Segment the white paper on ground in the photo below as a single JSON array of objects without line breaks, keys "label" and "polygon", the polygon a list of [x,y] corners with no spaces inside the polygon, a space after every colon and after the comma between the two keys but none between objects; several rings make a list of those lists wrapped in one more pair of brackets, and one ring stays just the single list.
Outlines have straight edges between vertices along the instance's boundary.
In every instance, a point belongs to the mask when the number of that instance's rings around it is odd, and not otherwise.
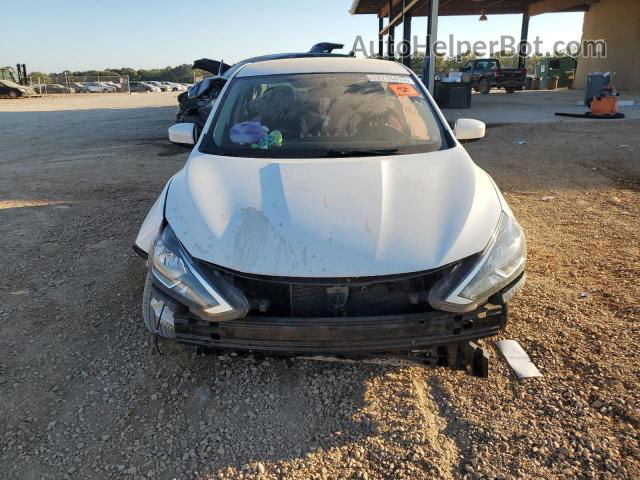
[{"label": "white paper on ground", "polygon": [[531,361],[529,357],[516,340],[502,340],[495,343],[519,378],[541,377],[542,375],[535,365]]}]

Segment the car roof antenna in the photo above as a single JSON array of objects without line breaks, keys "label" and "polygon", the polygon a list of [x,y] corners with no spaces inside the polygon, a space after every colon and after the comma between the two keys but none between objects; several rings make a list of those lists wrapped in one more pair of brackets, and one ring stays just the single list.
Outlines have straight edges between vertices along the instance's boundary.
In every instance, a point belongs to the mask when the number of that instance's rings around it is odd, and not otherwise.
[{"label": "car roof antenna", "polygon": [[326,42],[322,42],[312,46],[308,53],[331,53],[335,49],[342,49],[345,45],[341,44]]}]

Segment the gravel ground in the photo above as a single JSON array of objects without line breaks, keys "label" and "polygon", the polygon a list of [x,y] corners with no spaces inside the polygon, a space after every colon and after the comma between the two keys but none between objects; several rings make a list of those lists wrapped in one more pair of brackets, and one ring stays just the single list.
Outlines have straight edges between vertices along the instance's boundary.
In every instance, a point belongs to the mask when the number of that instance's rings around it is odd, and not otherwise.
[{"label": "gravel ground", "polygon": [[146,266],[130,250],[142,219],[168,177],[182,166],[188,152],[166,142],[166,130],[175,112],[173,95],[152,94],[145,96],[78,96],[72,107],[57,98],[0,103],[0,219],[3,231],[0,268],[0,470],[2,479],[117,478],[405,479],[437,478],[640,478],[640,378],[638,365],[640,276],[640,121],[568,122],[552,125],[506,126],[489,129],[485,140],[467,145],[474,159],[496,179],[525,229],[529,245],[528,284],[511,305],[511,322],[500,338],[518,339],[545,377],[518,381],[490,340],[483,342],[492,356],[489,380],[474,379],[461,372],[412,366],[201,355],[183,346],[160,342],[161,356],[142,324],[140,303]]}]

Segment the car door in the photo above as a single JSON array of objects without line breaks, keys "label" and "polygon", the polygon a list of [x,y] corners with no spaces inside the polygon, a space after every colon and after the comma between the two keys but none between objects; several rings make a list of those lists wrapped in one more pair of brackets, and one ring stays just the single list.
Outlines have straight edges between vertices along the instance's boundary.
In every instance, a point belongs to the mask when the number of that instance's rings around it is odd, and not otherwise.
[{"label": "car door", "polygon": [[499,70],[497,60],[493,59],[487,61],[487,68],[486,75],[488,79],[492,82],[495,82],[495,79],[497,71]]},{"label": "car door", "polygon": [[466,62],[460,71],[461,71],[463,75],[469,75],[471,81],[472,87],[477,87],[478,81],[477,77],[474,74],[473,69],[474,61],[472,60],[467,62]]},{"label": "car door", "polygon": [[485,76],[487,69],[488,65],[488,61],[486,60],[477,60],[475,61],[474,70],[474,75],[478,77],[479,78]]}]

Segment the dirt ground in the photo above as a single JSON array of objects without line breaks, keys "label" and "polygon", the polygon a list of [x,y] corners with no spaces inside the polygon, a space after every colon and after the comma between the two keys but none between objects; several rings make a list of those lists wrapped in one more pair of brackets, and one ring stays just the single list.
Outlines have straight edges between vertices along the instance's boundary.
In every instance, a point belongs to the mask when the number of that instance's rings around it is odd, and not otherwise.
[{"label": "dirt ground", "polygon": [[526,231],[529,250],[528,283],[510,306],[511,324],[498,338],[518,339],[545,377],[518,381],[491,341],[483,341],[492,356],[490,378],[483,380],[448,370],[419,367],[196,355],[192,349],[162,342],[158,356],[151,335],[143,328],[140,305],[146,266],[130,249],[144,216],[168,178],[184,164],[188,151],[168,143],[165,133],[175,114],[175,98],[169,93],[132,96],[75,96],[72,105],[63,97],[0,102],[0,266],[0,478],[7,479],[111,478],[414,479],[640,478],[640,376],[638,354],[640,335],[640,121],[588,121],[489,128],[486,139],[467,145],[472,157],[495,178]]}]

